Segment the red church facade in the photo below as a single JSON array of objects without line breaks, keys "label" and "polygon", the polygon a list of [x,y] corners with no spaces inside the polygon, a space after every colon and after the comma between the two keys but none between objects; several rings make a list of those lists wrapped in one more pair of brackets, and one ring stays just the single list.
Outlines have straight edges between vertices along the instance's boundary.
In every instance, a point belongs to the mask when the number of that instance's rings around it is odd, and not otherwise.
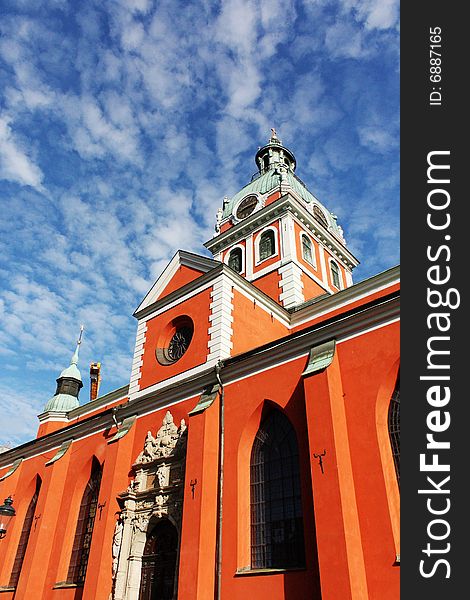
[{"label": "red church facade", "polygon": [[295,174],[295,158],[274,134],[256,156],[258,176],[219,210],[215,237],[206,244],[214,259],[179,250],[136,311],[137,335],[129,385],[79,406],[78,346],[70,366],[59,376],[57,391],[41,415],[37,439],[0,454],[0,500],[11,495],[16,513],[0,546],[0,598],[89,599],[115,600],[241,598],[350,600],[369,599],[391,600],[399,597],[400,536],[399,531],[399,272],[397,267],[354,285],[350,274],[358,262],[348,249],[335,217],[309,192]]}]

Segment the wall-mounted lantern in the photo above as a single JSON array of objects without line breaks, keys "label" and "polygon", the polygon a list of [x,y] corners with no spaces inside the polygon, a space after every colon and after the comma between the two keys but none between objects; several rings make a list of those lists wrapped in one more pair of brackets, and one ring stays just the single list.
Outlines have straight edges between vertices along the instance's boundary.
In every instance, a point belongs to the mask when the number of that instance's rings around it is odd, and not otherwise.
[{"label": "wall-mounted lantern", "polygon": [[10,496],[4,500],[4,504],[0,506],[0,539],[3,539],[6,535],[7,531],[11,518],[15,516],[16,513],[14,508],[12,506],[13,500]]}]

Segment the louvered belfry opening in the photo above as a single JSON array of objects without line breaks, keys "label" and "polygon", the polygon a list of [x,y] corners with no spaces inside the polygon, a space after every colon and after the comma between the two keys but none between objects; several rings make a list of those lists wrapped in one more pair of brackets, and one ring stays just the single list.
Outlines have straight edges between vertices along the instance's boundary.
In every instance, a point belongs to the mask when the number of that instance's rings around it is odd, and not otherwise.
[{"label": "louvered belfry opening", "polygon": [[9,587],[16,587],[18,583],[31,531],[35,514],[36,507],[42,482],[41,478],[37,475],[36,480],[36,488],[27,510],[24,521],[12,569],[9,583]]},{"label": "louvered belfry opening", "polygon": [[305,557],[298,446],[295,432],[287,417],[278,410],[273,410],[262,423],[255,438],[251,455],[251,568],[289,568],[305,566]]},{"label": "louvered belfry opening", "polygon": [[139,596],[139,600],[172,600],[174,597],[175,579],[177,559],[178,537],[177,531],[173,524],[167,519],[162,519],[151,531],[147,538],[142,559],[141,582]]},{"label": "louvered belfry opening", "polygon": [[68,571],[67,582],[71,583],[82,584],[85,580],[86,573],[91,543],[97,508],[102,472],[102,468],[98,461],[94,457],[90,477],[84,491],[81,502],[73,544],[72,553]]},{"label": "louvered belfry opening", "polygon": [[400,381],[399,376],[392,396],[390,402],[388,416],[388,426],[391,446],[394,462],[398,483],[400,483]]}]

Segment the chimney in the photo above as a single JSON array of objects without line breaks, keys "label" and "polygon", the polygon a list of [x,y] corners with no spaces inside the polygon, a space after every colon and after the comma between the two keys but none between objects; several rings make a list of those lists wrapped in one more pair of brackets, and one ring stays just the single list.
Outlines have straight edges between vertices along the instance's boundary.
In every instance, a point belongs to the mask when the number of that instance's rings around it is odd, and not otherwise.
[{"label": "chimney", "polygon": [[101,367],[101,363],[94,362],[90,364],[90,401],[95,400],[98,396],[99,388],[101,380],[100,371]]}]

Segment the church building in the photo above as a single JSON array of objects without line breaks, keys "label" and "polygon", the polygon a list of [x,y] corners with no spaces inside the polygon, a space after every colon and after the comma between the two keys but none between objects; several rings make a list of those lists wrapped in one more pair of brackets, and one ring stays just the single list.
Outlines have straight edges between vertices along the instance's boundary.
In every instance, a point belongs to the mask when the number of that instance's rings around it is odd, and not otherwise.
[{"label": "church building", "polygon": [[347,246],[336,217],[310,192],[296,174],[296,159],[273,130],[270,140],[255,153],[257,171],[248,184],[218,209],[215,236],[204,245],[213,257],[178,250],[135,311],[137,326],[131,373],[124,386],[100,397],[101,363],[90,364],[90,401],[78,403],[83,383],[79,357],[82,333],[69,365],[60,373],[54,395],[45,401],[36,439],[0,453],[0,600],[246,600],[397,600],[399,596],[400,544],[399,517],[399,268],[395,267],[354,285],[352,273],[358,262]]}]

